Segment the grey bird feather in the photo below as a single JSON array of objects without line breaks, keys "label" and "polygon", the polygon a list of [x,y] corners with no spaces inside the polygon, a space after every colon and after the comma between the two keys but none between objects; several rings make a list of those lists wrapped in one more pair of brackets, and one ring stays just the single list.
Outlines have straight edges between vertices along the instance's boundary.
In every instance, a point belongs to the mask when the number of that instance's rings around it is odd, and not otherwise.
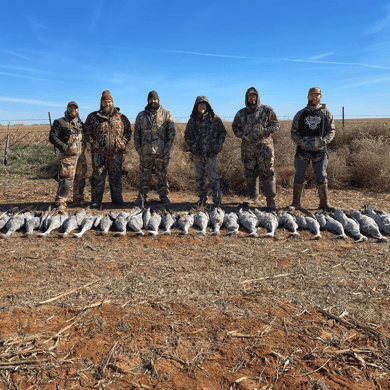
[{"label": "grey bird feather", "polygon": [[258,226],[261,225],[269,231],[263,236],[266,237],[273,237],[277,227],[278,227],[279,223],[279,219],[278,218],[275,214],[271,213],[263,212],[257,209],[255,209],[255,214],[258,220]]},{"label": "grey bird feather", "polygon": [[364,208],[364,212],[370,217],[375,220],[380,230],[381,230],[388,234],[390,233],[390,216],[386,213],[380,214],[374,211],[370,206],[371,205],[366,205]]},{"label": "grey bird feather", "polygon": [[299,236],[299,234],[297,230],[299,226],[298,225],[295,220],[293,216],[286,212],[283,212],[279,214],[281,223],[283,224],[283,226],[290,230],[291,233],[289,234],[292,236]]},{"label": "grey bird feather", "polygon": [[241,207],[238,212],[238,214],[239,220],[241,225],[249,231],[249,235],[254,237],[258,237],[257,230],[257,226],[258,220],[256,216],[253,212],[249,211],[245,211]]},{"label": "grey bird feather", "polygon": [[23,215],[17,214],[13,216],[7,221],[7,222],[5,226],[7,230],[2,236],[3,239],[5,239],[12,235],[14,232],[20,229],[24,226],[25,222],[25,216]]},{"label": "grey bird feather", "polygon": [[322,235],[320,233],[320,223],[315,219],[311,217],[307,216],[305,216],[305,218],[307,222],[308,229],[314,234],[314,237],[311,238],[314,240],[321,239],[322,237]]},{"label": "grey bird feather", "polygon": [[356,237],[358,239],[354,242],[357,243],[362,242],[367,240],[367,237],[360,233],[360,225],[355,219],[349,218],[346,215],[340,208],[335,208],[334,216],[334,220],[335,219],[340,222],[343,226],[345,231],[349,232],[352,236]]},{"label": "grey bird feather", "polygon": [[206,234],[206,230],[209,223],[210,218],[207,212],[203,211],[201,211],[194,215],[194,225],[198,226],[201,230],[196,232],[199,234]]},{"label": "grey bird feather", "polygon": [[227,235],[230,235],[235,234],[239,232],[239,222],[238,224],[239,219],[238,215],[236,213],[232,212],[228,213],[226,213],[224,219],[224,224],[228,231]]},{"label": "grey bird feather", "polygon": [[330,216],[329,214],[325,214],[326,224],[326,229],[339,235],[333,238],[337,239],[339,238],[344,239],[348,239],[348,237],[345,233],[343,225],[338,221]]},{"label": "grey bird feather", "polygon": [[189,231],[189,229],[194,223],[194,216],[192,213],[188,212],[182,212],[178,214],[178,224],[184,232],[185,233],[182,234],[187,235]]},{"label": "grey bird feather", "polygon": [[380,232],[380,230],[374,219],[357,211],[351,211],[351,216],[357,220],[359,222],[361,231],[381,241],[387,242],[388,240],[387,238],[383,236]]},{"label": "grey bird feather", "polygon": [[82,222],[81,225],[81,231],[78,233],[72,233],[74,237],[81,238],[85,232],[89,230],[93,227],[96,217],[91,215],[85,217]]},{"label": "grey bird feather", "polygon": [[176,223],[176,219],[169,210],[165,210],[164,214],[161,221],[161,226],[166,229],[164,230],[166,231],[161,234],[167,235],[171,233],[171,227]]},{"label": "grey bird feather", "polygon": [[214,227],[213,232],[212,234],[215,235],[219,234],[220,229],[223,224],[224,220],[225,213],[221,208],[217,207],[211,211],[209,218],[210,224]]},{"label": "grey bird feather", "polygon": [[136,233],[142,235],[144,235],[143,231],[141,230],[143,227],[144,223],[143,218],[143,214],[142,210],[139,210],[138,212],[131,215],[128,219],[127,226],[131,229]]},{"label": "grey bird feather", "polygon": [[99,226],[101,235],[105,235],[109,233],[108,232],[113,223],[113,221],[108,214],[101,219]]},{"label": "grey bird feather", "polygon": [[149,223],[150,215],[151,215],[150,212],[150,208],[148,208],[148,210],[147,208],[143,214],[143,228],[146,229],[147,229],[148,223]]},{"label": "grey bird feather", "polygon": [[161,215],[153,210],[151,213],[147,228],[149,233],[154,236],[158,235],[158,229],[161,223],[162,218]]},{"label": "grey bird feather", "polygon": [[62,224],[62,228],[63,232],[58,234],[58,236],[62,238],[66,238],[68,235],[70,233],[78,227],[77,221],[77,217],[78,216],[74,215],[70,217]]}]

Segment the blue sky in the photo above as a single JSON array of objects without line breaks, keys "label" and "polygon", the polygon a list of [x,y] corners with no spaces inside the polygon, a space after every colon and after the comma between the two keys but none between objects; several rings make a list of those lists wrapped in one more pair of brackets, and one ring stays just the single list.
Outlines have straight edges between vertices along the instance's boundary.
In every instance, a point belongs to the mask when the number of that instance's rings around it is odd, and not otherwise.
[{"label": "blue sky", "polygon": [[232,118],[244,104],[244,95],[247,88],[254,86],[259,90],[262,103],[272,106],[279,117],[292,116],[307,103],[307,90],[314,85],[322,88],[323,100],[337,118],[344,105],[346,115],[373,115],[390,117],[390,1],[315,1],[208,1],[194,2],[154,0],[150,1],[88,0],[77,2],[53,1],[3,1],[2,12],[0,51],[0,121],[46,118],[49,110],[53,118],[61,117],[69,100],[79,102],[81,118],[98,109],[102,90],[110,89],[115,103],[128,118],[134,118],[145,106],[148,92],[154,89],[159,93],[162,106],[172,112],[173,117],[185,123],[191,112],[196,96],[206,94],[217,114],[224,118]]}]

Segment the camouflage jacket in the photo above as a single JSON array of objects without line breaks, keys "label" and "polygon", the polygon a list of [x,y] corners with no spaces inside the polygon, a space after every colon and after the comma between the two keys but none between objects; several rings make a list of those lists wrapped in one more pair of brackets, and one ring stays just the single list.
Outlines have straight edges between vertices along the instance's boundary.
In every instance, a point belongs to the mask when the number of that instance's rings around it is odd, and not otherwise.
[{"label": "camouflage jacket", "polygon": [[297,145],[297,152],[311,151],[320,152],[327,152],[327,148],[326,145],[331,142],[335,134],[335,126],[333,116],[329,109],[328,110],[324,104],[320,104],[318,107],[314,108],[308,105],[297,113],[294,118],[291,129],[291,136],[293,140]]},{"label": "camouflage jacket", "polygon": [[[184,137],[188,150],[195,154],[206,155],[206,156],[217,155],[222,149],[223,142],[225,141],[226,135],[226,130],[222,122],[221,118],[214,114],[208,100],[205,96],[198,96],[195,102],[193,110],[185,130]],[[206,103],[207,111],[202,115],[198,113],[197,108],[198,104],[203,102]]]},{"label": "camouflage jacket", "polygon": [[161,105],[155,112],[150,111],[146,109],[140,112],[137,116],[134,129],[134,144],[138,153],[143,155],[148,154],[165,155],[169,154],[176,133],[172,115],[168,110],[163,109]]},{"label": "camouflage jacket", "polygon": [[[252,87],[246,91],[245,98],[245,103],[246,107],[238,111],[232,124],[232,128],[234,133],[237,137],[242,139],[242,148],[253,148],[254,144],[265,143],[272,142],[269,135],[279,130],[279,123],[275,111],[269,106],[261,104],[259,95],[257,89]],[[250,93],[256,93],[257,97],[256,107],[253,111],[248,104],[247,98]]]},{"label": "camouflage jacket", "polygon": [[84,125],[84,132],[86,141],[91,144],[91,151],[106,154],[112,154],[123,153],[131,137],[131,125],[127,117],[119,112],[119,108],[115,108],[111,116],[106,116],[102,110],[96,111],[89,114]]},{"label": "camouflage jacket", "polygon": [[72,135],[82,134],[83,128],[83,123],[79,117],[75,118],[70,117],[65,110],[64,117],[55,120],[51,128],[49,136],[49,140],[62,154],[66,150],[68,146],[68,142]]}]

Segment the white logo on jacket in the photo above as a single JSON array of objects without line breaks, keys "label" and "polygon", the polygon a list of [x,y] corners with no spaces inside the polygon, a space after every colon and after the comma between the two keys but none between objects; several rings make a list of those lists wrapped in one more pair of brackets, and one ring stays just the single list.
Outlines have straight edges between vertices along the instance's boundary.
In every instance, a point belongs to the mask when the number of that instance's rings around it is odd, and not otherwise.
[{"label": "white logo on jacket", "polygon": [[318,125],[321,121],[321,117],[317,116],[311,117],[313,116],[309,116],[305,118],[305,119],[306,124],[309,126],[310,130],[316,130],[318,126]]}]

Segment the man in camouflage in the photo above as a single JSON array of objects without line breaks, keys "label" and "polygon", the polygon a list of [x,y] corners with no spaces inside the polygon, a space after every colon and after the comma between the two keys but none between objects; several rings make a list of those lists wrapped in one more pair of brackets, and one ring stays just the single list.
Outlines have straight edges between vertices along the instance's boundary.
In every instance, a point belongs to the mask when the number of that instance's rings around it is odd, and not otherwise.
[{"label": "man in camouflage", "polygon": [[124,206],[125,204],[122,197],[122,170],[123,156],[127,144],[131,137],[131,126],[127,117],[120,113],[120,109],[114,106],[113,99],[109,90],[104,90],[100,102],[100,109],[88,115],[84,128],[86,141],[90,143],[91,147],[92,166],[93,170],[91,184],[92,208],[100,208],[103,196],[106,176],[108,172],[112,203],[117,205]]},{"label": "man in camouflage", "polygon": [[63,117],[54,121],[50,131],[49,138],[50,142],[60,151],[59,158],[60,167],[58,180],[59,184],[57,194],[55,199],[55,203],[59,211],[64,212],[66,209],[66,202],[70,190],[73,184],[73,202],[78,206],[82,207],[84,202],[84,196],[85,178],[87,170],[86,158],[84,153],[85,147],[85,143],[83,137],[83,124],[79,116],[79,108],[77,102],[71,101],[68,105]]},{"label": "man in camouflage", "polygon": [[275,210],[275,205],[274,198],[276,194],[276,186],[274,166],[274,151],[273,140],[270,135],[279,130],[279,123],[275,112],[271,107],[260,103],[260,98],[256,88],[252,87],[246,91],[245,98],[245,103],[246,107],[238,111],[234,119],[232,126],[233,132],[237,137],[242,139],[241,150],[241,158],[244,165],[244,173],[247,185],[248,196],[255,201],[258,196],[258,177],[263,181],[265,195],[268,209]]},{"label": "man in camouflage", "polygon": [[195,169],[195,177],[199,193],[199,200],[197,206],[205,205],[208,198],[206,184],[206,173],[208,178],[213,198],[214,207],[219,207],[221,203],[221,193],[219,179],[217,171],[217,155],[221,150],[226,137],[226,130],[220,118],[213,111],[206,96],[198,96],[196,100],[184,134],[184,138],[187,145],[187,149],[192,153]]},{"label": "man in camouflage", "polygon": [[140,168],[141,174],[138,188],[140,193],[134,204],[141,206],[145,201],[150,188],[151,175],[155,172],[158,183],[157,191],[160,197],[160,201],[164,204],[170,204],[167,176],[167,172],[170,156],[170,150],[175,137],[175,128],[172,116],[170,112],[162,107],[159,102],[159,97],[156,91],[150,91],[147,99],[148,103],[144,110],[140,112],[137,116],[134,129],[134,144],[140,158]]},{"label": "man in camouflage", "polygon": [[295,159],[294,163],[296,171],[293,190],[293,203],[288,207],[292,210],[300,206],[301,196],[305,179],[306,170],[311,161],[313,165],[317,182],[320,201],[319,208],[331,211],[334,209],[328,204],[328,190],[326,169],[328,164],[327,145],[333,140],[335,133],[335,126],[332,113],[327,109],[325,104],[319,104],[322,96],[320,88],[314,87],[309,89],[308,96],[308,105],[297,113],[294,118],[291,129],[291,136],[293,140],[297,145]]}]

